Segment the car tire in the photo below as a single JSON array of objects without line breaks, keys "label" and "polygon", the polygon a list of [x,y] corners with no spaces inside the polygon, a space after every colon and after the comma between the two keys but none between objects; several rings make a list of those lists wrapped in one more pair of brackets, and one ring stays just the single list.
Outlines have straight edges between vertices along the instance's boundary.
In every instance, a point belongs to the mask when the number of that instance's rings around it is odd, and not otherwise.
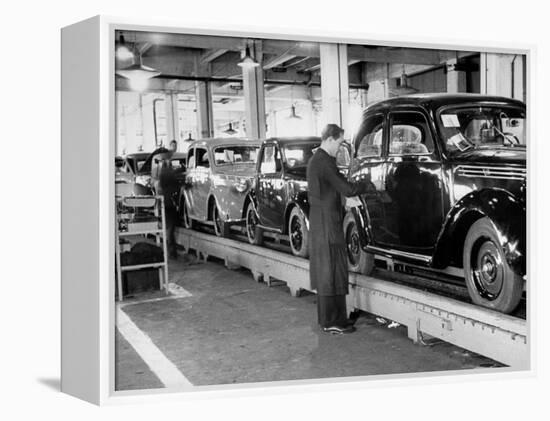
[{"label": "car tire", "polygon": [[254,206],[251,200],[248,204],[245,219],[246,217],[245,224],[246,232],[249,243],[255,245],[262,245],[263,241],[263,233],[262,229],[258,225],[258,217]]},{"label": "car tire", "polygon": [[211,212],[212,216],[212,220],[214,224],[214,229],[216,236],[221,237],[227,237],[229,232],[229,225],[224,221],[222,219],[215,201],[213,201],[212,206]]},{"label": "car tire", "polygon": [[475,304],[505,313],[510,313],[516,308],[522,296],[523,290],[523,278],[516,274],[508,264],[500,243],[497,231],[489,218],[483,217],[472,224],[466,236],[463,252],[463,263],[465,279],[470,297]]},{"label": "car tire", "polygon": [[288,230],[289,240],[292,252],[296,256],[307,258],[309,255],[309,233],[306,222],[306,218],[302,210],[296,205],[291,211],[288,221]]},{"label": "car tire", "polygon": [[371,275],[375,267],[374,260],[374,255],[363,250],[361,246],[360,238],[356,220],[352,212],[347,212],[344,219],[343,225],[344,235],[346,243],[346,249],[348,260],[348,269],[352,272],[359,273],[365,275]]}]

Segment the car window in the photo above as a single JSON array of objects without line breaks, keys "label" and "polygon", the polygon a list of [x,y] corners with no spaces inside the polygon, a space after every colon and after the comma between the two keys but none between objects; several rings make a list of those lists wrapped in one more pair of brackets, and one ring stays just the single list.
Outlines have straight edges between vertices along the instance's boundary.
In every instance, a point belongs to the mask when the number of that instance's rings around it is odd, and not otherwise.
[{"label": "car window", "polygon": [[256,164],[258,147],[254,146],[247,146],[241,145],[239,146],[225,146],[217,147],[214,151],[215,166],[230,164]]},{"label": "car window", "polygon": [[365,119],[357,134],[355,143],[357,152],[357,158],[376,157],[381,156],[382,150],[382,139],[384,120],[384,116],[381,114],[376,114]]},{"label": "car window", "polygon": [[192,148],[190,149],[189,149],[187,158],[188,166],[189,169],[194,169],[195,167],[196,162],[195,161],[195,150],[196,149]]},{"label": "car window", "polygon": [[389,155],[415,155],[432,153],[434,150],[434,143],[429,128],[428,123],[424,115],[418,112],[397,112],[391,114]]},{"label": "car window", "polygon": [[209,168],[210,166],[208,154],[207,150],[202,148],[196,148],[195,151],[195,159],[197,169],[198,167]]},{"label": "car window", "polygon": [[350,161],[350,149],[349,144],[343,142],[340,146],[337,152],[336,157],[336,163],[338,167],[346,167],[349,165]]},{"label": "car window", "polygon": [[183,159],[172,159],[170,162],[172,169],[177,172],[181,172],[185,171],[185,160]]},{"label": "car window", "polygon": [[451,107],[445,108],[444,112],[439,114],[438,121],[446,150],[452,153],[464,151],[472,147],[512,146],[525,145],[526,134],[525,125],[525,111],[520,108],[494,105],[478,105],[474,106],[468,105],[467,106]]},{"label": "car window", "polygon": [[299,167],[304,167],[308,165],[309,160],[313,155],[315,150],[320,146],[320,142],[308,142],[306,143],[288,144],[284,146],[285,164],[285,168],[290,169],[295,169]]},{"label": "car window", "polygon": [[281,158],[280,153],[278,149],[275,145],[268,145],[264,149],[260,166],[260,173],[264,174],[276,173],[282,170]]}]

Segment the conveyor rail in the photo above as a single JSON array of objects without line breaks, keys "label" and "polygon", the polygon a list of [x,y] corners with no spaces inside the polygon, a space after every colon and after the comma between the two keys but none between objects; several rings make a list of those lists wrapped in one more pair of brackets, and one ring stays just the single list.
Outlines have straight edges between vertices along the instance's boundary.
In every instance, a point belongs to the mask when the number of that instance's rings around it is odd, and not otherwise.
[{"label": "conveyor rail", "polygon": [[[528,328],[525,320],[459,301],[381,279],[350,273],[350,292],[348,296],[348,310],[359,309],[397,322],[407,327],[409,337],[416,342],[420,342],[423,334],[427,334],[489,358],[517,369],[527,369],[529,365],[529,355]],[[301,290],[312,291],[309,280],[309,264],[308,260],[277,251],[226,238],[222,238],[200,232],[178,228],[176,232],[176,241],[187,250],[192,249],[205,260],[210,256],[222,259],[228,268],[243,267],[248,268],[256,281],[264,280],[270,286],[274,280],[285,281],[292,296],[298,296]]]}]

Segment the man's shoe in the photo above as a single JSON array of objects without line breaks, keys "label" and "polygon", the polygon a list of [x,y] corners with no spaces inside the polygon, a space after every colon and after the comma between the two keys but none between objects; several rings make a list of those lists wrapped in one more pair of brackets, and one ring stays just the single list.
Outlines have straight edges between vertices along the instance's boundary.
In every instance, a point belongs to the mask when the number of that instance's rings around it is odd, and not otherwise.
[{"label": "man's shoe", "polygon": [[324,327],[321,329],[325,332],[335,334],[343,334],[352,333],[356,330],[355,327],[351,326],[347,326],[343,327],[339,326],[330,326],[328,327]]}]

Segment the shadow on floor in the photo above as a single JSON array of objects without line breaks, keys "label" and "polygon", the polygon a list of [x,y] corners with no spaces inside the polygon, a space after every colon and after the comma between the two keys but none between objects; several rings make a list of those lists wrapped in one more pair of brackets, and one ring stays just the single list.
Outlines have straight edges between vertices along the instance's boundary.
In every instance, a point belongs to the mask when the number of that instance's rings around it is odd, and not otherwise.
[{"label": "shadow on floor", "polygon": [[37,379],[37,382],[55,391],[60,392],[61,387],[61,383],[59,378],[41,378]]}]

